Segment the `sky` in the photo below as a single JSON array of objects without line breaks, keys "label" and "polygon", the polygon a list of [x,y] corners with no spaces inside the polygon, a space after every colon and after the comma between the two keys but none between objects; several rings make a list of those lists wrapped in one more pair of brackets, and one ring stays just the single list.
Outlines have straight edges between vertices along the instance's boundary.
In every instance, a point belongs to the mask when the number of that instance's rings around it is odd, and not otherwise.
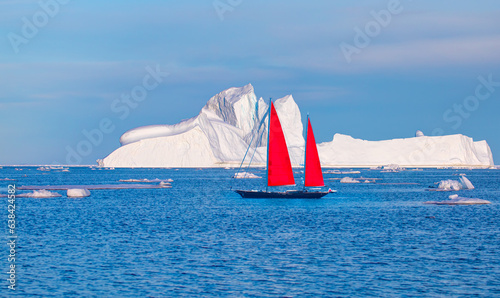
[{"label": "sky", "polygon": [[500,17],[500,2],[495,0],[471,1],[392,0],[352,1],[239,0],[143,1],[0,0],[0,165],[47,164],[93,164],[120,146],[119,138],[127,130],[146,125],[172,124],[197,115],[210,97],[228,88],[253,84],[257,97],[280,98],[292,93],[304,117],[308,112],[314,124],[316,140],[320,142],[331,141],[335,133],[347,134],[357,138],[373,140],[413,137],[418,129],[429,135],[464,134],[476,140],[487,140],[496,164],[500,164]]}]

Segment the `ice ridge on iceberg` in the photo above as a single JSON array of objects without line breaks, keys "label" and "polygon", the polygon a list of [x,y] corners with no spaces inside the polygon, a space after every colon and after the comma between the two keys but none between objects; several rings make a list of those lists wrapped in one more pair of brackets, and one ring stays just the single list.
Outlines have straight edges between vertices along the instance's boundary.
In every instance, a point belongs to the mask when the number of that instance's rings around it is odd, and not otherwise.
[{"label": "ice ridge on iceberg", "polygon": [[[266,160],[267,122],[264,118],[268,109],[268,103],[255,95],[253,86],[249,84],[242,87],[233,87],[221,92],[209,99],[198,115],[174,125],[154,125],[139,127],[126,132],[120,137],[121,146],[103,159],[98,161],[99,165],[109,167],[234,167],[239,165],[246,151],[249,146],[256,148],[252,163],[255,166],[264,166]],[[425,136],[419,133],[419,137],[381,141],[367,141],[353,138],[347,135],[335,134],[332,141],[319,144],[318,149],[322,165],[328,167],[369,167],[395,164],[405,167],[475,166],[480,167],[494,166],[490,149],[486,141],[475,142],[469,137],[462,135],[455,135],[436,137]],[[284,133],[293,166],[297,166],[303,163],[304,146],[303,127],[300,111],[291,94],[274,101]]]}]

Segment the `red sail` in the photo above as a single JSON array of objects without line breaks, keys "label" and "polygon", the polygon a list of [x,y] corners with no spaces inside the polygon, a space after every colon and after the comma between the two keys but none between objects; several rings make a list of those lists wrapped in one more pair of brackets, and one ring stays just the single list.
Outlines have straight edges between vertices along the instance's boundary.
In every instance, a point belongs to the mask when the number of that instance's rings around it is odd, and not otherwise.
[{"label": "red sail", "polygon": [[324,183],[321,166],[319,157],[313,132],[311,124],[308,118],[307,138],[306,145],[305,172],[305,187],[320,187],[324,186]]},{"label": "red sail", "polygon": [[295,183],[293,175],[293,172],[287,147],[285,139],[277,113],[272,102],[271,103],[271,107],[269,128],[268,161],[268,186],[275,186],[294,185]]}]

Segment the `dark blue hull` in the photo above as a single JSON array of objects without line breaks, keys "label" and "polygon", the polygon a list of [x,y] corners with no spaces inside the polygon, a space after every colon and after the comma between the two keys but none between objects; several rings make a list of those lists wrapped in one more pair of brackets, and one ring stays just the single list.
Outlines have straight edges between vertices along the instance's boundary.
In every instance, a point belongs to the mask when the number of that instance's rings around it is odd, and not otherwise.
[{"label": "dark blue hull", "polygon": [[329,191],[295,191],[277,192],[255,191],[235,190],[235,192],[239,194],[244,198],[267,198],[290,199],[318,199],[323,197],[329,193]]}]

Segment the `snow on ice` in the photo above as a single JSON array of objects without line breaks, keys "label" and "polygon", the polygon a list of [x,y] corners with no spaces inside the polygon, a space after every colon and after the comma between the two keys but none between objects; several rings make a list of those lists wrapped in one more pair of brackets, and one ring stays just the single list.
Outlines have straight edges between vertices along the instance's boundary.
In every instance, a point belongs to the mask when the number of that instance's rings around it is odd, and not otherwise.
[{"label": "snow on ice", "polygon": [[[100,166],[111,167],[238,167],[248,146],[257,147],[252,163],[253,166],[263,166],[266,158],[266,137],[267,123],[259,126],[269,106],[262,98],[257,99],[252,84],[242,87],[228,89],[212,97],[197,116],[173,125],[155,125],[136,128],[125,132],[120,139],[122,146],[98,162]],[[494,165],[492,154],[486,141],[474,142],[472,138],[460,134],[443,136],[426,136],[417,131],[416,137],[378,141],[367,141],[336,133],[332,141],[319,144],[318,149],[323,167],[375,167],[394,164],[404,167],[451,167],[455,166],[490,167]],[[292,165],[297,166],[303,162],[304,147],[303,128],[300,110],[290,94],[274,102],[285,136],[289,148]],[[332,128],[315,127],[315,131]]]}]

